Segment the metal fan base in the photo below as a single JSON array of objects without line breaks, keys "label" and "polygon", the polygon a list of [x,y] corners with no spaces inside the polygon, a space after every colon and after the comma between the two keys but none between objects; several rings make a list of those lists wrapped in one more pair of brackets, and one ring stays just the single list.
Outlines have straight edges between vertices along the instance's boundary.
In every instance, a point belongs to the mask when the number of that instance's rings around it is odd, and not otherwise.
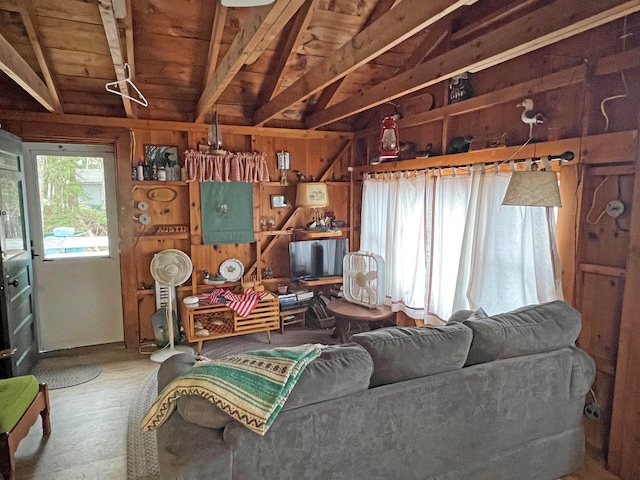
[{"label": "metal fan base", "polygon": [[162,363],[169,358],[177,354],[184,353],[188,353],[193,354],[194,352],[193,348],[189,346],[183,345],[177,345],[172,348],[165,348],[157,351],[151,354],[150,358],[152,362],[158,363]]}]

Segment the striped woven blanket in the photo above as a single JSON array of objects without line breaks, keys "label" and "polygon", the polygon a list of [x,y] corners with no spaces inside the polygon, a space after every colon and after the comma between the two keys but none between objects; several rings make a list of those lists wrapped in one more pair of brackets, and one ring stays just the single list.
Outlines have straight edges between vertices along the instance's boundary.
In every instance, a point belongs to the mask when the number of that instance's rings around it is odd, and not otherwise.
[{"label": "striped woven blanket", "polygon": [[149,432],[161,426],[176,408],[176,400],[183,395],[199,395],[217,406],[232,417],[253,431],[261,435],[265,434],[277,416],[305,367],[322,352],[322,344],[306,344],[295,347],[285,347],[248,352],[231,356],[221,360],[198,362],[190,372],[177,378],[164,388],[141,422],[142,429]]}]

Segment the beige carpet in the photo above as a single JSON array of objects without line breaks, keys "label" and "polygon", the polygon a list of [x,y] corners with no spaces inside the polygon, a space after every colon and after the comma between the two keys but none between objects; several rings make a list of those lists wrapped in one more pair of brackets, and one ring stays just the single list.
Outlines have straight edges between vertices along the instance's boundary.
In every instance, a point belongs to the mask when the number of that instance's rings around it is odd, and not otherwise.
[{"label": "beige carpet", "polygon": [[[140,428],[140,421],[155,399],[157,392],[157,368],[154,368],[141,383],[130,409],[129,413],[127,433],[127,480],[157,480],[159,476],[156,437],[154,432],[143,432]],[[209,341],[204,344],[202,354],[210,358],[220,358],[247,351],[282,346],[293,346],[308,343],[334,344],[338,342],[330,337],[330,330],[301,328],[292,328],[285,331],[284,335],[272,332],[272,342],[269,344],[265,333],[260,333]]]}]

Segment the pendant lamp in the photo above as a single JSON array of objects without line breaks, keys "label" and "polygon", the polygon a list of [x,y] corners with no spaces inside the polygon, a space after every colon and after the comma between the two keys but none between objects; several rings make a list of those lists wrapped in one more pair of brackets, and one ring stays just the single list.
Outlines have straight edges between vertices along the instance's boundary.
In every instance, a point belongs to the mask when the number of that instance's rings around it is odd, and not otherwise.
[{"label": "pendant lamp", "polygon": [[[550,161],[556,159],[563,161],[571,161],[574,157],[574,153],[569,151],[557,156],[544,157],[527,161],[527,169],[513,172],[503,200],[501,205],[526,206],[551,207],[562,207],[557,173],[551,170]],[[539,160],[542,166],[540,169],[534,160]]]},{"label": "pendant lamp", "polygon": [[217,111],[212,114],[211,122],[209,125],[207,138],[207,142],[210,148],[210,152],[217,155],[224,155],[227,153],[223,148],[222,136],[220,127],[218,121],[218,116]]}]

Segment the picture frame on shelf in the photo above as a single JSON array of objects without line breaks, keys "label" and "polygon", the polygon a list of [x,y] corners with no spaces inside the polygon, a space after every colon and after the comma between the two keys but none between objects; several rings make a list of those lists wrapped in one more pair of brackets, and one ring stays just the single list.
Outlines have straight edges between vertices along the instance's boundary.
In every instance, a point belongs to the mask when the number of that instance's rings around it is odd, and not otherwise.
[{"label": "picture frame on shelf", "polygon": [[144,145],[145,162],[150,165],[155,164],[166,164],[170,162],[178,162],[178,157],[177,146],[153,145]]},{"label": "picture frame on shelf", "polygon": [[285,196],[283,195],[272,195],[270,196],[271,202],[271,207],[274,208],[284,208],[288,207]]}]

